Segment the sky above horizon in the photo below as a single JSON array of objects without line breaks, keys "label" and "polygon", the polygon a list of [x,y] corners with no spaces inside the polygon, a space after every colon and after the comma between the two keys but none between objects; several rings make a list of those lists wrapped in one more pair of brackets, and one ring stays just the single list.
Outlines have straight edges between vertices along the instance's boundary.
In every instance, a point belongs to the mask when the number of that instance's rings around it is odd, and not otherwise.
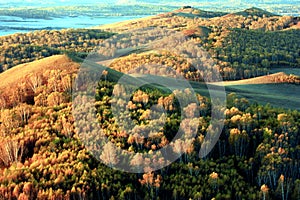
[{"label": "sky above horizon", "polygon": [[249,3],[249,4],[254,3],[266,3],[266,2],[275,4],[280,2],[284,2],[286,4],[296,4],[296,5],[300,3],[300,0],[291,0],[287,1],[281,0],[256,0],[252,1],[248,0],[16,0],[8,2],[7,0],[0,0],[1,5],[2,4],[29,4],[39,5],[37,4],[44,5],[63,4],[69,4],[67,5],[77,4],[75,5],[82,4],[80,5],[87,4],[121,4],[125,5],[136,4],[151,4],[155,3],[156,4],[160,3],[165,4],[193,4],[209,2],[220,2],[224,4],[227,2],[228,3],[236,2]]}]

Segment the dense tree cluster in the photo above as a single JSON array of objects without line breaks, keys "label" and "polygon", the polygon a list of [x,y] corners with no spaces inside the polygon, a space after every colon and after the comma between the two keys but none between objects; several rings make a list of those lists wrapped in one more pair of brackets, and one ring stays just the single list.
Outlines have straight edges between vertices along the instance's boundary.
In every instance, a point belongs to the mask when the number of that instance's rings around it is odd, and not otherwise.
[{"label": "dense tree cluster", "polygon": [[114,34],[110,33],[104,32],[100,30],[78,29],[68,29],[59,31],[55,30],[46,30],[38,31],[27,33],[19,33],[11,35],[0,37],[0,45],[1,49],[0,54],[0,70],[1,72],[19,64],[28,62],[36,60],[53,55],[60,54],[64,52],[77,52],[78,56],[81,53],[87,53],[93,50],[97,46],[105,39],[109,37]]},{"label": "dense tree cluster", "polygon": [[164,51],[161,52],[145,54],[132,54],[129,56],[115,60],[109,67],[121,72],[133,74],[135,73],[140,74],[149,74],[161,76],[166,76],[175,78],[180,76],[189,80],[203,81],[203,77],[201,75],[205,74],[206,70],[201,71],[197,69],[189,63],[182,57],[170,52]]},{"label": "dense tree cluster", "polygon": [[274,67],[281,66],[299,67],[300,63],[299,57],[300,31],[296,30],[276,32],[247,31],[236,29],[235,28],[228,36],[224,41],[223,48],[217,50],[217,57],[222,59],[231,63],[237,62],[240,64],[242,63],[246,65],[254,65],[258,67],[263,67],[268,68],[274,66]]},{"label": "dense tree cluster", "polygon": [[[210,154],[201,160],[198,153],[210,126],[210,104],[208,99],[198,95],[200,116],[195,122],[200,124],[195,138],[172,142],[170,146],[174,154],[184,153],[176,162],[156,172],[141,174],[131,174],[115,170],[103,165],[90,154],[81,142],[80,131],[74,128],[74,119],[72,115],[72,104],[69,97],[72,77],[68,72],[50,70],[40,74],[32,74],[27,77],[27,91],[34,96],[33,102],[26,102],[26,90],[18,94],[19,98],[12,103],[5,101],[1,109],[0,196],[5,199],[81,199],[111,199],[167,199],[171,197],[175,199],[200,198],[205,199],[239,199],[278,198],[299,199],[299,158],[299,124],[300,114],[296,111],[289,111],[251,104],[245,99],[239,99],[233,94],[228,95],[228,107],[223,113],[227,116],[224,120],[225,126],[217,143]],[[144,87],[135,91],[128,102],[120,101],[114,102],[129,109],[118,117],[113,115],[111,105],[114,101],[112,94],[123,96],[124,89],[110,81],[112,72],[107,72],[98,85],[95,105],[98,123],[104,130],[104,134],[112,142],[103,146],[98,155],[101,160],[109,166],[114,166],[123,160],[113,146],[132,152],[151,153],[171,143],[181,121],[180,107],[173,93],[167,93],[161,90]],[[146,162],[152,167],[167,160],[158,160],[154,157],[145,158],[137,154],[129,162],[134,169]],[[155,112],[149,108],[154,104],[161,105],[166,111],[165,118],[155,117]],[[120,128],[119,123],[127,119],[132,119],[137,125],[127,132]],[[149,131],[146,126],[150,124],[163,125],[163,129]],[[184,109],[185,115],[194,115],[188,111],[197,104],[191,104],[189,109]],[[97,141],[98,132],[93,132],[91,143]],[[142,137],[140,133],[147,133],[149,137]],[[194,130],[185,129],[185,135]]]},{"label": "dense tree cluster", "polygon": [[210,23],[212,25],[229,28],[237,28],[254,30],[271,31],[282,30],[291,26],[292,26],[297,23],[297,19],[290,16],[275,16],[267,17],[264,15],[260,17],[256,15],[250,15],[246,16],[235,14],[229,14],[227,15],[219,18],[215,18],[205,24]]},{"label": "dense tree cluster", "polygon": [[262,75],[267,74],[269,69],[275,67],[300,67],[300,62],[299,55],[300,43],[299,39],[300,34],[300,30],[295,30],[275,32],[249,31],[249,30],[234,29],[223,40],[221,46],[215,46],[215,57],[231,64],[228,66],[223,68],[223,76],[227,79],[233,79],[231,78],[239,79],[259,76]]}]

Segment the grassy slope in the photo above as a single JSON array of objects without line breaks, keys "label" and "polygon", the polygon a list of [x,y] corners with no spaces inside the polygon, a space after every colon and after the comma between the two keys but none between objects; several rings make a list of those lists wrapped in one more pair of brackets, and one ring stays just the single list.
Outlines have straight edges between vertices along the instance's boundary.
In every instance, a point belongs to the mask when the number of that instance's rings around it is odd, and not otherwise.
[{"label": "grassy slope", "polygon": [[262,76],[253,78],[246,79],[234,81],[225,81],[221,83],[214,83],[215,85],[219,85],[221,84],[225,86],[240,85],[249,85],[260,84],[264,84],[275,83],[275,79],[281,77],[287,77],[289,76],[280,71],[279,72],[269,75]]},{"label": "grassy slope", "polygon": [[[289,109],[295,109],[300,110],[299,106],[300,102],[300,98],[299,94],[300,92],[300,88],[298,85],[281,83],[268,83],[264,84],[260,83],[250,84],[246,82],[240,85],[229,85],[223,84],[225,86],[225,90],[227,94],[234,92],[240,97],[244,97],[252,102],[256,102],[260,104],[265,104],[269,103],[275,107],[279,107]],[[222,95],[222,87],[222,83],[217,85],[213,84],[210,85],[210,91],[208,90],[208,86],[204,83],[195,82],[191,81],[187,82],[178,80],[172,78],[155,76],[151,75],[145,76],[134,76],[141,81],[146,82],[152,82],[163,83],[171,85],[170,89],[185,89],[184,85],[189,84],[193,88],[195,92],[200,94],[204,96],[210,97],[209,93],[213,91],[215,96]],[[166,89],[162,86],[157,86],[161,89]]]},{"label": "grassy slope", "polygon": [[268,103],[273,106],[283,108],[300,110],[300,98],[299,94],[300,92],[300,88],[298,85],[288,84],[280,83],[282,84],[277,84],[267,84],[247,85],[243,85],[227,86],[226,89],[227,93],[234,92],[239,96],[246,98],[252,102],[256,102],[260,104],[266,104]]},{"label": "grassy slope", "polygon": [[71,66],[78,66],[80,65],[74,62],[71,59],[65,55],[56,55],[49,57],[36,61],[19,65],[8,70],[2,73],[0,73],[0,88],[3,88],[8,87],[15,83],[16,83],[25,76],[30,74],[33,73],[39,73],[44,71],[48,69],[67,69]]}]

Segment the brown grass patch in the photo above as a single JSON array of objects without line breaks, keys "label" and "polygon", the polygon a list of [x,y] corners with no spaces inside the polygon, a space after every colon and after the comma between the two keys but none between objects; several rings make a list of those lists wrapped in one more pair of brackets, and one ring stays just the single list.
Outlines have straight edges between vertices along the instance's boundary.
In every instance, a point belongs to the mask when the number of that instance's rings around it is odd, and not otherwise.
[{"label": "brown grass patch", "polygon": [[16,66],[0,74],[0,88],[1,90],[7,87],[12,87],[12,86],[20,81],[26,76],[32,73],[42,73],[46,70],[51,69],[49,70],[56,69],[63,70],[68,69],[66,70],[74,71],[74,68],[78,68],[79,64],[74,62],[69,58],[65,55],[53,55],[55,56],[48,57],[40,60],[27,63]]},{"label": "brown grass patch", "polygon": [[232,81],[227,81],[210,83],[210,84],[219,85],[229,86],[234,85],[243,85],[260,84],[264,84],[277,83],[281,83],[288,82],[290,76],[282,72],[278,72],[278,73],[268,75],[252,78],[242,80]]}]

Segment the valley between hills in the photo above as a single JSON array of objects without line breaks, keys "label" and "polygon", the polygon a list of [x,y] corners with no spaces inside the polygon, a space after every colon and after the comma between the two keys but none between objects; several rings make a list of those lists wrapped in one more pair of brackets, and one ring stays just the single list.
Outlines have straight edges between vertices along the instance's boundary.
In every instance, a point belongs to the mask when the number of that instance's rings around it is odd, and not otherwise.
[{"label": "valley between hills", "polygon": [[[300,147],[299,74],[295,73],[300,67],[300,17],[280,16],[255,7],[234,13],[212,12],[186,6],[173,11],[155,16],[84,29],[45,30],[9,35],[0,38],[0,199],[284,199],[300,199]],[[213,94],[221,99],[212,99]],[[127,94],[127,89],[133,93]]]}]

